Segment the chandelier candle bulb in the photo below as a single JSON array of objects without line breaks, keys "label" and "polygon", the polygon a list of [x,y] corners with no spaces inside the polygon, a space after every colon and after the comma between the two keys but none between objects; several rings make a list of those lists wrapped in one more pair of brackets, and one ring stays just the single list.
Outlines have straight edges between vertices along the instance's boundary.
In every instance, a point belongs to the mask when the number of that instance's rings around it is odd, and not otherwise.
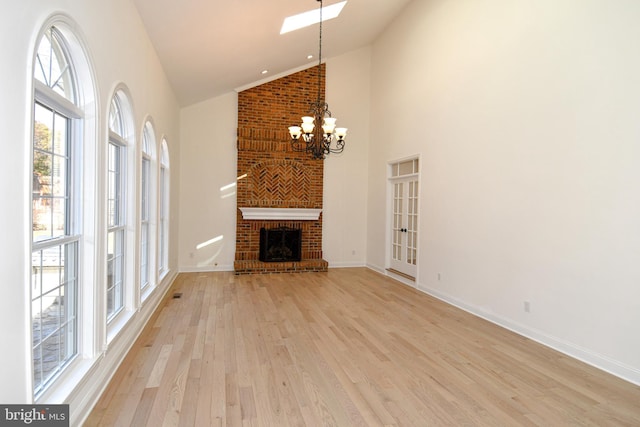
[{"label": "chandelier candle bulb", "polygon": [[322,127],[325,134],[331,134],[334,132],[335,126],[336,118],[326,117],[328,118],[324,118],[324,124]]},{"label": "chandelier candle bulb", "polygon": [[313,133],[315,126],[315,124],[313,123],[302,123],[302,129],[305,134],[309,134]]},{"label": "chandelier candle bulb", "polygon": [[335,126],[333,125],[326,124],[322,126],[324,134],[328,134],[328,135],[332,134],[335,128]]},{"label": "chandelier candle bulb", "polygon": [[297,126],[292,126],[288,128],[291,136],[293,139],[297,139],[300,137],[301,133],[301,127]]}]

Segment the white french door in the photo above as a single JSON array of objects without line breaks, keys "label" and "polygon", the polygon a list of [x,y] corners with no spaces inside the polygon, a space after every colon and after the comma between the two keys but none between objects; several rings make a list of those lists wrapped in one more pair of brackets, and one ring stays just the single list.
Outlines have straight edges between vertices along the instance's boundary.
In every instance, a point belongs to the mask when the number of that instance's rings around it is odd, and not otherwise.
[{"label": "white french door", "polygon": [[417,268],[418,222],[419,193],[418,188],[419,183],[418,176],[418,159],[413,159],[392,164],[389,181],[391,193],[390,202],[391,227],[390,234],[390,247],[389,268],[415,279]]}]

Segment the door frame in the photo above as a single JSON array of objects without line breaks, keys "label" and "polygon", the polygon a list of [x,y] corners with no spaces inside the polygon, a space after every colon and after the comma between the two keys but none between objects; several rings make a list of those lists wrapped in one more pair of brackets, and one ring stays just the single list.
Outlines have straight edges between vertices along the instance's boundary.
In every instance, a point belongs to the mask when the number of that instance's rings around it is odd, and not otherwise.
[{"label": "door frame", "polygon": [[[419,281],[419,268],[420,238],[421,226],[420,226],[422,190],[423,186],[421,182],[422,163],[420,154],[416,154],[387,161],[386,170],[385,229],[385,274],[412,287],[417,288]],[[418,167],[417,173],[405,176],[415,176],[418,183],[418,189],[417,193],[418,201],[417,224],[416,261],[416,271],[414,280],[409,276],[392,269],[391,264],[391,256],[392,234],[393,215],[392,211],[394,182],[398,179],[402,179],[402,176],[396,177],[392,176],[392,166],[403,162],[417,160]]]}]

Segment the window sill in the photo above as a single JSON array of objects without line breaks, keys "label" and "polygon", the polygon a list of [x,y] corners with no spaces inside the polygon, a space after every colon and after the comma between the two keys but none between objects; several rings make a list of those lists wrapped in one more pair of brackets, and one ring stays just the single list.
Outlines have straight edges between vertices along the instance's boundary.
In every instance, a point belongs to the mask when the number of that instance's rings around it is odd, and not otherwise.
[{"label": "window sill", "polygon": [[141,290],[141,295],[140,297],[141,307],[145,302],[151,295],[154,291],[156,287],[156,286],[152,284],[148,284],[146,287]]},{"label": "window sill", "polygon": [[99,358],[87,359],[78,358],[71,363],[57,379],[35,399],[35,404],[60,404],[65,403],[73,392],[87,375]]},{"label": "window sill", "polygon": [[109,345],[120,333],[133,317],[135,315],[135,311],[128,310],[124,310],[116,316],[109,324],[107,330],[107,345]]}]

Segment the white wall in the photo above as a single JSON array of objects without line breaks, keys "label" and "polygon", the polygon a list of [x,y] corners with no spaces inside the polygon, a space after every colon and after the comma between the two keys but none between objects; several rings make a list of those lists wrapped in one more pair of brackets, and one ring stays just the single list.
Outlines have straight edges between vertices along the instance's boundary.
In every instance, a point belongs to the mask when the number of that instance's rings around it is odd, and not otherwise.
[{"label": "white wall", "polygon": [[367,195],[367,180],[369,140],[370,69],[371,49],[367,47],[344,55],[327,60],[326,99],[333,116],[337,118],[337,126],[348,128],[345,148],[342,154],[331,154],[325,159],[324,170],[323,217],[323,258],[329,262],[329,267],[364,266],[366,257]]},{"label": "white wall", "polygon": [[[527,0],[431,1],[414,0],[374,45],[372,61],[372,103],[368,219],[368,263],[375,268],[385,267],[385,167],[387,160],[421,154],[421,203],[418,287],[474,312],[640,384],[640,264],[636,258],[640,250],[640,168],[637,163],[640,158],[640,51],[636,46],[640,36],[640,5],[637,1]],[[530,302],[530,313],[524,311],[524,301]]]},{"label": "white wall", "polygon": [[[54,14],[63,14],[73,26],[76,34],[84,42],[95,76],[97,123],[94,138],[98,141],[95,156],[87,167],[96,167],[98,177],[103,173],[106,145],[108,108],[113,91],[118,84],[125,83],[129,90],[135,116],[136,136],[140,138],[144,116],[152,116],[158,139],[165,136],[169,143],[172,169],[171,194],[177,195],[180,166],[178,105],[135,9],[130,0],[117,0],[106,2],[78,0],[34,0],[27,2],[3,2],[0,17],[0,49],[5,56],[0,71],[0,115],[1,119],[0,194],[4,208],[0,210],[0,223],[3,227],[3,238],[0,247],[0,269],[3,273],[0,307],[0,334],[8,345],[0,353],[0,403],[30,403],[33,399],[31,388],[31,358],[29,296],[30,271],[31,207],[30,197],[31,185],[31,114],[33,91],[31,78],[36,38],[46,20]],[[101,348],[105,330],[98,325],[96,349],[105,353],[86,353],[81,356],[92,381],[73,380],[78,386],[67,393],[59,393],[49,403],[64,401],[71,403],[72,424],[78,422],[106,382],[168,284],[169,279],[154,294],[140,312],[133,314],[131,323],[109,347]],[[171,241],[169,265],[173,275],[177,269],[177,198],[173,198],[171,208]],[[96,261],[102,263],[106,258],[104,250],[106,246],[100,227],[104,225],[104,216],[101,212],[96,219],[97,240],[93,242],[97,251]],[[104,267],[98,266],[95,277],[84,277],[85,283],[92,285],[99,291]],[[104,204],[98,196],[95,201],[86,199],[99,213]],[[95,184],[95,195],[99,196],[105,180],[101,178]]]},{"label": "white wall", "polygon": [[[236,216],[237,212],[235,188],[220,189],[235,182],[237,170],[237,93],[233,92],[181,109],[181,161],[183,165],[180,183],[180,271],[232,271],[235,256]],[[365,265],[366,245],[366,204],[369,125],[370,48],[364,48],[327,61],[327,100],[334,116],[338,118],[338,125],[349,127],[346,149],[342,154],[332,154],[325,160],[323,221],[323,254],[331,267],[360,266]],[[205,244],[212,239],[216,241],[198,249],[198,245]]]},{"label": "white wall", "polygon": [[[184,166],[182,170],[180,194],[180,242],[179,246],[181,271],[193,271],[232,270],[235,256],[236,200],[235,186],[237,167],[237,93],[234,92],[184,108],[181,112],[181,153]],[[205,244],[214,239],[213,243]],[[201,244],[206,245],[198,249]]]}]

